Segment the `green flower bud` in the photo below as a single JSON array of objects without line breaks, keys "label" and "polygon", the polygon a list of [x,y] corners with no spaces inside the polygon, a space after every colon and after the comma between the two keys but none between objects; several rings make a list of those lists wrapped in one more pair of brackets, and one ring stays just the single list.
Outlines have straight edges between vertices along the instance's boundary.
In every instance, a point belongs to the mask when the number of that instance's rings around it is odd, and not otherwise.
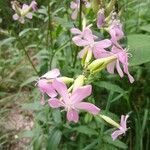
[{"label": "green flower bud", "polygon": [[103,69],[110,63],[116,59],[116,56],[109,56],[111,57],[102,58],[94,60],[90,65],[88,65],[87,69],[90,70],[91,73],[95,73],[102,70]]},{"label": "green flower bud", "polygon": [[108,123],[112,125],[117,128],[121,127],[120,126],[120,125],[109,117],[104,115],[99,115],[100,117]]},{"label": "green flower bud", "polygon": [[85,76],[83,75],[79,75],[75,81],[74,82],[73,87],[73,91],[82,86],[84,83]]},{"label": "green flower bud", "polygon": [[67,84],[71,83],[75,80],[72,78],[67,77],[63,76],[65,77],[59,77],[58,79]]}]

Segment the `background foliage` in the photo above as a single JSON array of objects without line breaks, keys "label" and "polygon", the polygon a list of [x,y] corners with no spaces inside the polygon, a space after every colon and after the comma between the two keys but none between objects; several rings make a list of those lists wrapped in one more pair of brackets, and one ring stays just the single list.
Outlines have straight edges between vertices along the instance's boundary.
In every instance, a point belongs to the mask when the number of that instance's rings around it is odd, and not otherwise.
[{"label": "background foliage", "polygon": [[[70,1],[66,0],[50,0],[37,0],[39,9],[35,14],[32,21],[28,21],[23,26],[12,20],[13,11],[9,0],[0,0],[0,48],[0,104],[1,108],[0,113],[0,149],[13,149],[14,142],[18,142],[22,137],[28,137],[32,140],[25,147],[29,149],[41,150],[43,148],[51,150],[60,149],[69,150],[73,149],[92,150],[96,149],[109,150],[125,149],[134,150],[148,150],[150,147],[150,130],[149,126],[150,118],[149,110],[150,84],[150,26],[150,0],[128,0],[118,1],[118,8],[122,10],[121,19],[124,25],[124,29],[126,36],[123,42],[127,45],[132,56],[130,59],[130,69],[136,81],[131,85],[126,77],[122,79],[117,75],[109,75],[104,70],[102,74],[98,74],[93,83],[94,89],[94,96],[90,99],[91,103],[97,100],[96,104],[102,108],[106,114],[119,121],[118,116],[130,112],[130,116],[128,125],[130,128],[125,136],[120,140],[113,142],[107,133],[112,133],[102,120],[97,120],[89,115],[81,114],[81,121],[77,124],[68,124],[65,120],[63,113],[58,110],[52,110],[47,106],[42,107],[39,103],[40,95],[34,81],[38,78],[37,74],[30,63],[25,53],[26,50],[38,72],[38,75],[41,75],[52,68],[57,67],[61,69],[61,73],[70,77],[75,76],[80,73],[81,68],[80,62],[75,57],[77,49],[72,43],[71,38],[70,29],[74,24],[70,18],[71,9],[69,9]],[[8,123],[13,109],[19,109],[19,114],[29,117],[34,123],[32,130],[25,131],[25,129],[19,128],[19,134],[17,129],[9,128],[5,128]],[[94,23],[93,16],[94,15],[92,11],[87,10],[88,18],[88,24]],[[99,34],[94,24],[93,28],[95,33]],[[29,2],[31,0],[19,2]]]}]

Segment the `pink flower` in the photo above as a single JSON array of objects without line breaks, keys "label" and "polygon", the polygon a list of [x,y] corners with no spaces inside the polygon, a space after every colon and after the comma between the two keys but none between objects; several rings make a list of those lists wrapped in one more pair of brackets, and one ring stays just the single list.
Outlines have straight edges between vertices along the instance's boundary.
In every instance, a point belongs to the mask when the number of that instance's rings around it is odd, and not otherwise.
[{"label": "pink flower", "polygon": [[92,32],[89,26],[87,26],[82,32],[78,29],[76,28],[72,28],[71,31],[74,35],[75,33],[75,35],[72,40],[73,40],[73,41],[77,46],[84,47],[84,49],[79,52],[79,57],[82,58],[83,58],[83,57],[87,50],[92,50],[95,56],[95,52],[97,48],[100,50],[104,50],[104,48],[108,48],[111,44],[111,41],[107,39],[100,41],[95,42],[95,39],[99,38],[98,37],[92,34]]},{"label": "pink flower", "polygon": [[115,44],[117,44],[117,40],[118,41],[124,37],[124,34],[122,29],[122,25],[119,20],[113,20],[113,21],[109,29],[109,32],[111,36],[111,41]]},{"label": "pink flower", "polygon": [[105,18],[104,9],[102,9],[104,8],[100,9],[97,15],[97,27],[100,28],[105,24]]},{"label": "pink flower", "polygon": [[119,129],[113,132],[112,135],[111,135],[113,140],[116,140],[118,137],[119,136],[123,134],[125,134],[125,133],[127,130],[127,125],[126,127],[127,121],[127,120],[129,116],[127,114],[126,116],[122,115],[121,118],[120,125]]},{"label": "pink flower", "polygon": [[[95,53],[95,57],[97,58],[101,58],[108,57],[114,55],[115,55],[117,59],[108,65],[107,66],[107,71],[112,74],[114,73],[115,68],[115,66],[118,73],[121,76],[119,77],[123,77],[125,72],[126,75],[127,73],[130,83],[133,83],[134,82],[134,78],[130,75],[128,68],[128,55],[129,55],[121,46],[119,47],[113,46],[111,52],[103,50],[96,49]],[[123,67],[123,72],[120,66],[120,62],[121,63]]]},{"label": "pink flower", "polygon": [[75,0],[75,2],[71,2],[70,7],[73,11],[72,15],[71,16],[72,19],[75,20],[77,19],[77,17],[80,7],[80,0]]},{"label": "pink flower", "polygon": [[12,8],[17,12],[13,15],[13,19],[15,20],[19,20],[19,22],[23,24],[25,21],[25,17],[29,19],[32,19],[32,13],[30,11],[32,8],[35,12],[37,4],[35,1],[32,1],[30,5],[24,4],[23,4],[21,9],[15,2],[13,3],[12,4]]},{"label": "pink flower", "polygon": [[52,84],[56,91],[60,94],[61,98],[59,99],[55,98],[51,98],[49,101],[49,105],[53,108],[64,107],[67,112],[67,117],[68,121],[78,122],[79,118],[78,112],[80,111],[78,110],[84,110],[90,113],[95,115],[99,113],[100,109],[94,105],[90,103],[86,102],[83,102],[81,101],[90,95],[91,95],[92,89],[91,85],[87,85],[87,86],[80,87],[73,91],[72,94],[68,93],[67,86],[63,83],[57,80],[54,80],[53,84]]},{"label": "pink flower", "polygon": [[41,104],[44,105],[45,103],[44,96],[45,92],[49,97],[56,97],[57,95],[57,93],[54,88],[52,84],[54,78],[55,80],[60,74],[59,70],[58,69],[54,69],[48,72],[42,76],[40,78],[38,82],[37,83],[38,86],[41,93],[42,93]]}]

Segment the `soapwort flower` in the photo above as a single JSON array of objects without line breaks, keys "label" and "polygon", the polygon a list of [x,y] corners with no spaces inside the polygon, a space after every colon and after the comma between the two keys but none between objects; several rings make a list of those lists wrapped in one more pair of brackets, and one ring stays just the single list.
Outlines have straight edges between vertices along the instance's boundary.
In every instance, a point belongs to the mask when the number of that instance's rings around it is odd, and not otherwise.
[{"label": "soapwort flower", "polygon": [[[125,75],[126,73],[129,79],[130,83],[133,83],[134,82],[134,78],[130,75],[128,68],[128,61],[129,53],[127,53],[127,50],[122,48],[120,45],[119,47],[113,46],[111,50],[111,51],[100,50],[96,49],[95,56],[97,58],[103,58],[112,56],[116,56],[117,59],[112,62],[111,63],[107,65],[107,71],[112,74],[114,74],[115,67],[117,71],[121,78],[122,77],[123,77],[125,72]],[[121,63],[123,67],[123,71],[121,68],[120,63]]]},{"label": "soapwort flower", "polygon": [[75,33],[75,35],[72,39],[75,44],[80,47],[84,47],[79,53],[79,57],[82,58],[83,58],[85,53],[88,51],[92,51],[94,53],[94,57],[95,55],[96,49],[100,50],[104,50],[104,49],[109,47],[110,45],[111,47],[111,41],[107,39],[99,41],[95,41],[97,38],[98,40],[98,37],[94,35],[93,34],[90,28],[90,26],[88,26],[82,31],[80,31],[80,30],[76,28],[72,28],[71,31],[74,35]]},{"label": "soapwort flower", "polygon": [[16,12],[13,16],[14,21],[15,20],[19,20],[19,22],[23,24],[25,21],[25,17],[29,19],[32,19],[32,14],[31,10],[35,11],[37,9],[37,5],[36,1],[32,1],[30,5],[24,4],[22,5],[22,9],[16,1],[13,2],[12,3],[12,7],[15,11]]},{"label": "soapwort flower", "polygon": [[84,99],[90,95],[91,95],[92,90],[92,86],[91,85],[87,85],[85,86],[79,87],[72,92],[73,93],[68,93],[67,86],[63,83],[59,81],[56,78],[52,84],[55,89],[61,97],[60,99],[55,98],[51,98],[49,99],[49,103],[50,107],[55,108],[64,107],[67,112],[67,117],[68,121],[78,122],[79,118],[78,112],[80,111],[78,110],[84,110],[94,115],[98,114],[100,110],[100,109],[93,104],[86,102],[82,102],[83,100]]},{"label": "soapwort flower", "polygon": [[117,19],[113,20],[109,28],[109,32],[111,36],[111,41],[115,44],[117,44],[118,41],[124,37],[124,33],[122,29],[122,25],[120,21],[121,20],[115,20]]},{"label": "soapwort flower", "polygon": [[111,134],[113,135],[111,135],[113,140],[116,140],[118,137],[119,136],[123,134],[125,134],[125,132],[127,131],[127,127],[126,123],[127,125],[127,120],[129,116],[127,114],[126,116],[124,115],[121,116],[120,127],[119,125],[118,130],[115,131]]},{"label": "soapwort flower", "polygon": [[99,10],[97,14],[97,27],[100,28],[103,26],[104,26],[105,22],[105,17],[104,8],[103,8]]},{"label": "soapwort flower", "polygon": [[55,79],[60,75],[60,71],[56,68],[48,72],[42,76],[40,78],[37,83],[37,87],[38,86],[40,91],[42,94],[41,100],[41,104],[44,105],[45,103],[44,95],[45,93],[50,97],[56,97],[57,95],[57,93],[54,88],[52,84],[53,80],[54,79]]},{"label": "soapwort flower", "polygon": [[80,0],[74,0],[76,1],[72,1],[70,4],[70,8],[74,11],[73,12],[71,16],[72,19],[75,20],[77,19],[77,17],[80,7]]}]

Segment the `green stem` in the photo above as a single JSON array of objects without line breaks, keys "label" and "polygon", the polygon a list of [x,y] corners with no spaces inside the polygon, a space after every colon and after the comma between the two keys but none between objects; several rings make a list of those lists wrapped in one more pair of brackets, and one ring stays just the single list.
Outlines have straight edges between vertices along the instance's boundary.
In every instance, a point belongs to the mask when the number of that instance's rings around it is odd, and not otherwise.
[{"label": "green stem", "polygon": [[27,57],[29,62],[31,65],[36,74],[39,76],[39,74],[31,59],[27,51],[26,50],[26,49],[19,36],[16,34],[17,36],[17,38],[19,42],[22,47],[22,49]]},{"label": "green stem", "polygon": [[[80,4],[79,17],[79,28],[82,32],[82,1],[80,0]],[[73,66],[74,68],[76,63],[78,52],[78,47],[77,50],[75,52],[75,56]]]},{"label": "green stem", "polygon": [[[49,57],[49,62],[50,70],[52,66],[53,52],[53,41],[52,28],[53,28],[52,25],[51,10],[51,5],[52,4],[48,3],[48,21],[47,34],[46,41],[47,49],[49,53],[50,57],[49,55],[50,59]],[[50,43],[49,40],[49,36],[50,38]],[[51,48],[51,53],[50,51]]]}]

